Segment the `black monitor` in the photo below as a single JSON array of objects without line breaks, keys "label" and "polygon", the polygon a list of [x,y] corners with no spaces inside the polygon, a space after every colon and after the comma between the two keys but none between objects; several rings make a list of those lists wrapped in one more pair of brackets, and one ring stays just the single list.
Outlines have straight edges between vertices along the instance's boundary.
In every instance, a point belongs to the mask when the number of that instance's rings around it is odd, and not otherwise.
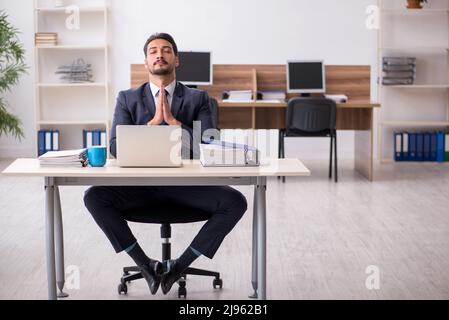
[{"label": "black monitor", "polygon": [[213,70],[212,65],[211,52],[185,52],[180,51],[179,54],[180,65],[176,70],[176,75],[177,81],[181,82],[186,85],[190,86],[203,85],[213,85]]},{"label": "black monitor", "polygon": [[323,61],[287,61],[287,93],[299,93],[303,94],[318,93],[325,93],[326,89],[325,80],[325,67]]}]

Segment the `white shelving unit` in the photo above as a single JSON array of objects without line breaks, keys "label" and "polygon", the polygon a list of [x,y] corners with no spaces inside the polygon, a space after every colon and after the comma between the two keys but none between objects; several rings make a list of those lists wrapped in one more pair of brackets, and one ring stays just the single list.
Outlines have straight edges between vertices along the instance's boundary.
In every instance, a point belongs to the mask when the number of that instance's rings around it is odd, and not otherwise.
[{"label": "white shelving unit", "polygon": [[[44,129],[49,130],[60,130],[60,149],[79,149],[83,147],[83,130],[105,130],[109,141],[110,124],[109,119],[110,108],[109,103],[108,24],[108,0],[63,0],[63,7],[55,7],[56,0],[34,0],[35,32],[54,32],[58,34],[58,44],[54,46],[35,46],[35,96],[36,131]],[[80,58],[92,65],[93,83],[62,83],[55,72],[59,66],[72,63]],[[76,12],[72,10],[65,11],[72,6],[76,6],[79,16],[79,28],[67,27],[67,20]]]},{"label": "white shelving unit", "polygon": [[[378,38],[379,83],[378,98],[382,105],[379,121],[379,159],[383,162],[392,162],[394,158],[394,131],[404,131],[447,130],[449,126],[449,0],[432,0],[425,4],[423,9],[406,9],[407,0],[378,0],[381,16],[381,25]],[[382,60],[383,56],[393,56],[416,57],[417,61],[416,78],[414,85],[394,85],[386,86],[382,85]]]}]

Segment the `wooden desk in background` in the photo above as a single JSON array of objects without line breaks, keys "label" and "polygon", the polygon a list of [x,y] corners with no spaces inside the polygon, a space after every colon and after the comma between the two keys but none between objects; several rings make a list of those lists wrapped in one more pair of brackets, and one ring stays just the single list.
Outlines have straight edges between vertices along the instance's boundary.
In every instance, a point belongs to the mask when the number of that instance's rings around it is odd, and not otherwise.
[{"label": "wooden desk in background", "polygon": [[[379,108],[381,104],[365,101],[353,101],[346,103],[337,104],[337,130],[354,130],[355,134],[355,148],[354,153],[355,169],[364,176],[371,181],[373,180],[374,151],[374,133],[373,112],[374,108]],[[220,129],[227,129],[239,128],[250,129],[281,129],[285,128],[285,114],[288,103],[266,103],[262,102],[240,103],[232,103],[219,101],[220,115]]]},{"label": "wooden desk in background", "polygon": [[[344,94],[348,97],[349,103],[337,105],[337,130],[355,130],[355,169],[371,181],[373,177],[374,152],[373,147],[373,109],[381,107],[378,103],[371,102],[371,66],[345,65],[326,65],[326,94]],[[255,97],[258,91],[268,91],[277,90],[285,92],[287,87],[286,80],[286,65],[239,65],[213,65],[213,85],[199,87],[218,101],[222,101],[222,92],[232,90],[252,90]],[[285,110],[288,103],[262,103],[258,102],[244,103],[227,103],[219,102],[219,128],[224,129],[279,129],[285,127]],[[142,64],[132,64],[131,69],[131,87],[137,87],[148,81],[148,72]],[[296,96],[287,93],[287,100]]]}]

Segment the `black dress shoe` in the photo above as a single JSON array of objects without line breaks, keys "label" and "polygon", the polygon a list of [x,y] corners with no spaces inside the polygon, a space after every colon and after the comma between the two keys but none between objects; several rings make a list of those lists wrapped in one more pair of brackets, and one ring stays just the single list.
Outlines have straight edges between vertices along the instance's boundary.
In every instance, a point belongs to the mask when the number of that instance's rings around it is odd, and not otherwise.
[{"label": "black dress shoe", "polygon": [[160,285],[161,281],[161,276],[163,273],[163,266],[161,262],[155,260],[151,260],[150,263],[141,268],[140,267],[143,278],[147,281],[150,291],[152,295],[155,295]]},{"label": "black dress shoe", "polygon": [[162,275],[161,282],[161,288],[164,295],[166,295],[171,289],[174,283],[178,281],[181,277],[182,273],[183,270],[180,270],[179,264],[177,260],[168,260],[170,261],[166,262],[166,267],[167,271]]}]

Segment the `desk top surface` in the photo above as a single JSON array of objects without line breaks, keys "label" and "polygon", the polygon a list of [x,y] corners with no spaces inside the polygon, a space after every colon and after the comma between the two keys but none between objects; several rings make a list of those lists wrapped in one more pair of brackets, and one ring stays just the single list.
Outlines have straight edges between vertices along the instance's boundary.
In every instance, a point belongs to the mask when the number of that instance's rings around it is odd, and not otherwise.
[{"label": "desk top surface", "polygon": [[[240,108],[244,107],[265,108],[286,108],[289,104],[286,102],[263,102],[259,101],[255,102],[229,102],[219,101],[219,107],[227,107],[231,108],[233,107]],[[376,102],[366,101],[352,100],[345,103],[337,103],[337,108],[342,109],[369,109],[380,108],[381,104]]]},{"label": "desk top surface", "polygon": [[144,178],[155,177],[180,178],[196,178],[219,177],[258,177],[281,176],[310,176],[310,172],[299,159],[270,159],[259,167],[203,167],[199,161],[184,161],[182,168],[122,168],[118,166],[116,160],[109,160],[106,166],[102,168],[96,168],[88,167],[84,168],[56,167],[41,167],[38,159],[18,159],[1,173],[6,176],[22,176],[45,177],[75,177],[80,178],[84,177],[119,178],[125,178],[130,177],[135,178],[140,177]]}]

